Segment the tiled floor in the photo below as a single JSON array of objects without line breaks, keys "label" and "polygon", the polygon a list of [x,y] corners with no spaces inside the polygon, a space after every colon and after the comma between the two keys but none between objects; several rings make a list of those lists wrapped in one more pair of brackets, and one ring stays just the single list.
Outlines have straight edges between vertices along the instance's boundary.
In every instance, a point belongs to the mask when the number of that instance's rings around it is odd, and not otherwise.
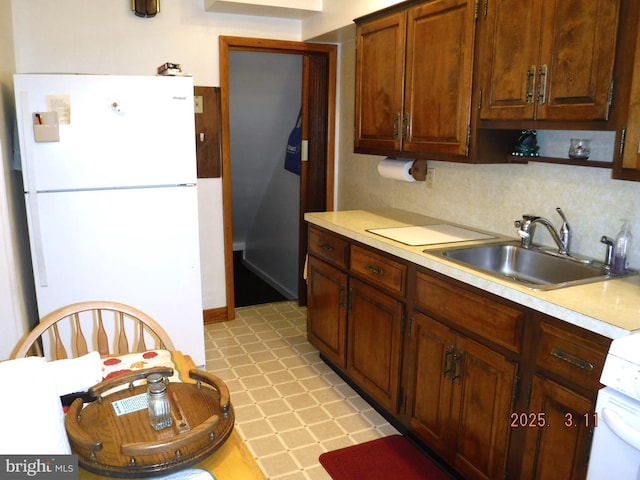
[{"label": "tiled floor", "polygon": [[306,341],[306,310],[297,306],[295,301],[236,308],[236,320],[206,325],[206,369],[222,378],[228,384],[236,415],[236,428],[251,450],[269,479],[276,480],[331,479],[317,460],[319,455],[324,452],[397,433],[395,429],[321,360],[316,349]]}]

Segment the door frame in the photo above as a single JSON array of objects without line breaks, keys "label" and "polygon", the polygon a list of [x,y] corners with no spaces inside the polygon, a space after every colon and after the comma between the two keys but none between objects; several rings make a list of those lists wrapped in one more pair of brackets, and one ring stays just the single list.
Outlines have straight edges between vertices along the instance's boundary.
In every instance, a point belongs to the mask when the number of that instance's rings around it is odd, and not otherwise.
[{"label": "door frame", "polygon": [[[223,223],[227,320],[235,319],[235,306],[233,264],[232,205],[229,91],[229,51],[247,51],[267,53],[297,54],[303,56],[302,119],[303,140],[308,140],[309,161],[302,163],[300,185],[299,264],[298,268],[299,290],[299,305],[306,305],[306,293],[304,278],[304,271],[307,248],[307,236],[303,218],[306,211],[333,210],[334,196],[334,171],[337,49],[337,45],[226,36],[219,36],[219,49],[221,102]],[[326,101],[326,107],[321,114],[320,128],[309,128],[310,111],[309,106]],[[315,192],[313,186],[319,183],[324,185],[324,192]],[[322,68],[315,68],[316,60],[325,66]],[[309,168],[310,163],[321,168]],[[320,148],[313,148],[320,143]]]}]

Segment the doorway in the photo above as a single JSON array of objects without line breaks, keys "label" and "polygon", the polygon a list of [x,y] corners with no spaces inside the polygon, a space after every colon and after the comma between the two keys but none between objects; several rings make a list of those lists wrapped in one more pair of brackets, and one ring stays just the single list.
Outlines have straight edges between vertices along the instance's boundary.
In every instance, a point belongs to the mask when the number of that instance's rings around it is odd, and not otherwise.
[{"label": "doorway", "polygon": [[233,249],[233,213],[231,149],[230,98],[230,52],[278,53],[300,56],[302,60],[301,97],[302,137],[307,143],[308,161],[303,161],[300,169],[297,229],[297,274],[298,304],[306,305],[306,286],[303,276],[307,242],[306,227],[303,217],[305,212],[331,210],[333,206],[335,96],[337,47],[332,45],[233,37],[220,37],[220,72],[222,127],[222,167],[224,232],[227,314],[228,319],[235,319]]},{"label": "doorway", "polygon": [[297,171],[286,170],[284,159],[290,134],[297,121],[301,110],[303,61],[301,55],[267,52],[229,51],[229,96],[230,138],[232,166],[232,223],[234,266],[234,307],[298,299],[297,263],[298,259],[298,228],[300,196],[300,178]]}]

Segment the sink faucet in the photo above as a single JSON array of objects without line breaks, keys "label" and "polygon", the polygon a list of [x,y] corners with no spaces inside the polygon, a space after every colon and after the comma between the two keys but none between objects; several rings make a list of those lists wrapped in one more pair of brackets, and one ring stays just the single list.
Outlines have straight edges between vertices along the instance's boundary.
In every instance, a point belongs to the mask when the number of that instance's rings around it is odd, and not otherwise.
[{"label": "sink faucet", "polygon": [[559,233],[549,220],[543,217],[527,214],[523,215],[522,221],[517,219],[514,224],[518,229],[517,233],[522,240],[522,246],[527,249],[531,246],[536,224],[540,223],[545,226],[551,235],[558,247],[558,253],[562,255],[569,255],[571,235],[571,230],[566,218],[560,207],[556,208],[556,210],[563,220]]},{"label": "sink faucet", "polygon": [[605,270],[609,271],[613,268],[614,254],[614,247],[615,241],[611,238],[605,235],[601,237],[601,243],[605,244],[606,248],[605,261],[603,267]]}]

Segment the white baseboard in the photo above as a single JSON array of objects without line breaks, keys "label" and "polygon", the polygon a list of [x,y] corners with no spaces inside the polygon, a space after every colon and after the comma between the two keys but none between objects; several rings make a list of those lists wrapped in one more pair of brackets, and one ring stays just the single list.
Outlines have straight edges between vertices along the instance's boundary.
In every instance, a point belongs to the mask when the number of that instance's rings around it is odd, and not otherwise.
[{"label": "white baseboard", "polygon": [[244,266],[258,276],[264,281],[288,299],[290,300],[294,300],[298,298],[298,292],[292,292],[287,288],[280,283],[275,279],[259,268],[246,259],[244,257],[242,261]]}]

